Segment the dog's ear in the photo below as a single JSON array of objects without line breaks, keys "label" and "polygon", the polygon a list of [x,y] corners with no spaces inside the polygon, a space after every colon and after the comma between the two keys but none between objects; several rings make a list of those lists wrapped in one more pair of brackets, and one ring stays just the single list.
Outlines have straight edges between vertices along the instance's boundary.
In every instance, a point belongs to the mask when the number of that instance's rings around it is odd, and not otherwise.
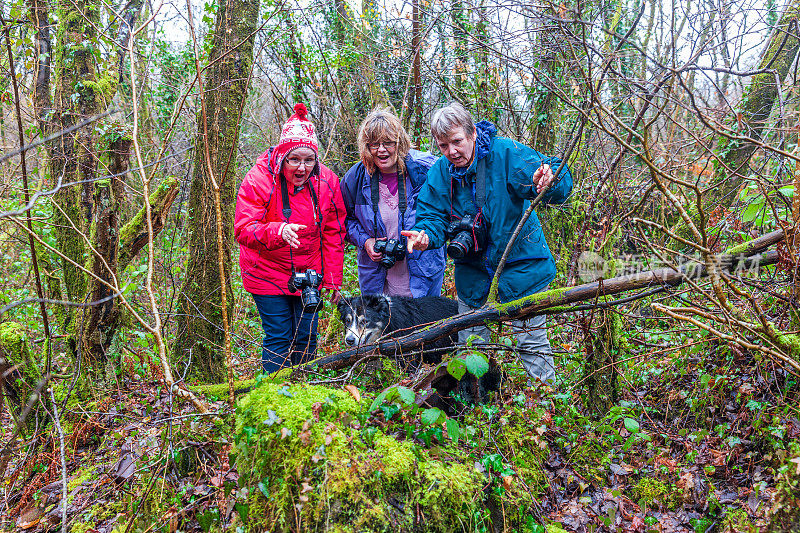
[{"label": "dog's ear", "polygon": [[389,305],[387,300],[384,296],[380,295],[362,295],[363,304],[365,308],[368,308],[381,313],[385,313],[389,311]]},{"label": "dog's ear", "polygon": [[353,305],[352,298],[346,297],[348,298],[341,298],[337,305],[337,309],[339,313],[341,319],[344,320],[347,314],[352,308]]}]

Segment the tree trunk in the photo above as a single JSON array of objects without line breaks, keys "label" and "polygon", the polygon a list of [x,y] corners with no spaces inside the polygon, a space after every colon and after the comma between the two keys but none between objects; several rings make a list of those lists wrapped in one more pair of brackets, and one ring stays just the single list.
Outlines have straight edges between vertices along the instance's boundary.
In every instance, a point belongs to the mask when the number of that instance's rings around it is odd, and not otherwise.
[{"label": "tree trunk", "polygon": [[[175,349],[176,357],[186,363],[191,362],[189,373],[194,378],[218,383],[225,374],[223,351],[225,337],[221,287],[227,287],[227,314],[231,316],[233,298],[230,289],[230,278],[233,217],[237,183],[236,149],[238,142],[242,111],[247,95],[248,82],[252,67],[254,39],[259,9],[259,0],[223,0],[218,11],[208,68],[202,96],[205,102],[199,115],[194,164],[189,201],[189,256],[183,288]],[[219,187],[223,236],[223,274],[221,278],[217,235],[217,217],[214,185],[215,180]]]},{"label": "tree trunk", "polygon": [[[101,149],[95,126],[87,126],[63,135],[47,146],[51,178],[62,182],[62,187],[53,197],[53,211],[57,248],[65,257],[60,260],[65,299],[90,306],[80,308],[68,307],[62,311],[62,325],[68,336],[67,343],[74,367],[81,369],[79,389],[82,393],[115,378],[116,361],[110,354],[110,346],[119,325],[119,307],[113,290],[105,284],[114,284],[118,273],[120,222],[120,200],[123,196],[123,183],[119,179],[103,178],[98,169]],[[52,54],[55,90],[52,104],[49,95],[50,38],[46,5],[39,0],[28,0],[28,6],[37,31],[36,81],[34,87],[35,111],[41,128],[46,133],[68,128],[103,111],[117,92],[119,73],[116,69],[99,72],[95,51],[103,6],[98,0],[62,0],[55,2],[57,25]],[[109,147],[111,174],[127,170],[130,141],[124,135]],[[55,293],[61,282],[51,276],[48,281],[50,295]],[[128,13],[126,19],[132,26],[135,22],[135,13]],[[76,264],[84,267],[94,275],[87,276]]]},{"label": "tree trunk", "polygon": [[[779,95],[780,85],[790,71],[800,46],[797,22],[800,17],[800,0],[794,0],[787,8],[771,36],[756,70],[770,70],[753,76],[743,95],[736,118],[738,134],[759,140]],[[737,201],[734,194],[738,191],[747,173],[746,167],[756,148],[755,144],[725,137],[720,140],[717,152],[719,157],[715,162],[717,186],[712,188],[709,199],[714,202],[722,201],[727,206]]]},{"label": "tree trunk", "polygon": [[467,92],[468,38],[468,32],[469,16],[465,12],[462,0],[453,0],[450,15],[453,27],[454,49],[454,78],[453,95],[464,104]]}]

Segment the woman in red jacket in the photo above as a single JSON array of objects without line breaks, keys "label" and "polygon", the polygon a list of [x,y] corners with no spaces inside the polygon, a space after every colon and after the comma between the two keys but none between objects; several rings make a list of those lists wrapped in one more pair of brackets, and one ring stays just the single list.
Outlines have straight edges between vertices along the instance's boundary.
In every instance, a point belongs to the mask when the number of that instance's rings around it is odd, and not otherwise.
[{"label": "woman in red jacket", "polygon": [[235,221],[235,237],[240,246],[240,267],[244,288],[252,294],[261,317],[264,332],[262,363],[265,374],[310,360],[316,351],[317,311],[321,303],[319,290],[329,290],[334,303],[338,300],[342,279],[346,211],[343,202],[337,176],[317,160],[318,145],[314,125],[308,120],[305,106],[297,103],[294,113],[282,129],[279,143],[260,156],[241,184],[237,199]]}]

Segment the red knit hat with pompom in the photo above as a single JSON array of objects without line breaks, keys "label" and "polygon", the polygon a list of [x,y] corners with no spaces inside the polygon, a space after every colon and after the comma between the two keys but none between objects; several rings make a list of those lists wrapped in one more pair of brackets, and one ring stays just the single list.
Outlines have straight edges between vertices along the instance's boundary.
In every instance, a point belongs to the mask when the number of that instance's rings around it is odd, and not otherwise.
[{"label": "red knit hat with pompom", "polygon": [[282,129],[279,141],[273,152],[273,163],[275,169],[280,170],[283,160],[288,153],[299,147],[306,147],[312,149],[316,154],[318,151],[318,142],[315,130],[315,126],[307,118],[307,109],[305,105],[301,103],[297,103],[294,107],[295,113],[287,120]]}]

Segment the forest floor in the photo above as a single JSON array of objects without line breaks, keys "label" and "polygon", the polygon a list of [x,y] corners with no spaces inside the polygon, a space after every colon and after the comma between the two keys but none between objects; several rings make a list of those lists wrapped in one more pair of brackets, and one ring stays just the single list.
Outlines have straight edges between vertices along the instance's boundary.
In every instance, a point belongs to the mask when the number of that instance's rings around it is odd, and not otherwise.
[{"label": "forest floor", "polygon": [[[446,422],[425,420],[425,414],[387,396],[375,400],[378,392],[404,376],[387,365],[367,368],[352,379],[355,387],[346,392],[331,374],[327,388],[339,390],[354,416],[325,416],[325,402],[314,403],[304,425],[290,426],[290,416],[273,407],[263,424],[284,424],[278,433],[257,441],[260,429],[248,427],[245,394],[235,414],[221,398],[205,398],[221,414],[222,422],[198,415],[191,403],[173,398],[156,382],[132,371],[116,390],[90,403],[74,403],[61,416],[66,467],[66,503],[64,507],[59,437],[51,422],[39,431],[36,441],[16,441],[16,449],[1,463],[4,500],[0,530],[60,531],[63,512],[68,518],[68,532],[307,530],[365,531],[387,529],[417,531],[457,529],[481,531],[646,531],[675,532],[792,530],[796,525],[800,470],[800,422],[796,383],[779,369],[754,359],[752,355],[691,331],[662,330],[655,319],[629,321],[623,331],[627,346],[617,359],[619,395],[603,416],[591,416],[582,371],[585,353],[568,323],[551,326],[560,379],[557,389],[529,386],[512,353],[496,354],[506,375],[501,387],[484,405],[461,405]],[[377,456],[366,470],[351,469],[364,483],[348,485],[354,507],[350,515],[337,508],[335,479],[335,435],[350,435],[343,440],[349,466],[363,450],[380,455],[382,438],[389,437],[412,451],[410,469],[396,495],[392,483],[375,493],[364,487],[392,477],[393,460]],[[474,493],[437,492],[438,503],[424,497],[438,481],[414,493],[415,476],[427,476],[425,464],[457,468],[478,480]],[[276,480],[273,465],[252,467],[273,469],[256,485],[238,462],[248,453],[270,453],[273,463],[285,442],[287,455],[307,446],[310,460]],[[269,402],[296,401],[303,384],[275,384]],[[10,440],[13,426],[6,410],[2,413],[2,446]],[[309,510],[316,500],[326,500],[325,522]],[[312,468],[327,461],[331,470],[320,476]],[[463,513],[458,522],[447,522],[446,513]],[[270,447],[257,452],[251,442],[268,442]],[[257,499],[275,501],[274,506],[258,507]],[[280,493],[292,504],[282,511]]]}]

